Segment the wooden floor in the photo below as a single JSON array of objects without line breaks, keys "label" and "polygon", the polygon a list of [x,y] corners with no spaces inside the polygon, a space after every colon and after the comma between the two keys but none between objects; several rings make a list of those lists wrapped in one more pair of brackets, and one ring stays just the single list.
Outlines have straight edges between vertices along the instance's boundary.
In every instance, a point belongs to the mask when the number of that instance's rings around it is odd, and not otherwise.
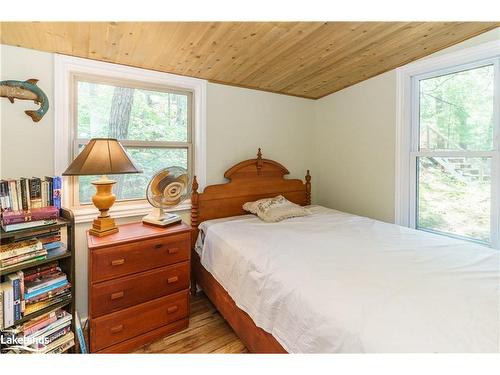
[{"label": "wooden floor", "polygon": [[189,326],[187,329],[147,345],[136,351],[135,353],[247,353],[247,350],[231,328],[214,307],[203,293],[198,293],[195,297],[191,296],[191,310]]}]

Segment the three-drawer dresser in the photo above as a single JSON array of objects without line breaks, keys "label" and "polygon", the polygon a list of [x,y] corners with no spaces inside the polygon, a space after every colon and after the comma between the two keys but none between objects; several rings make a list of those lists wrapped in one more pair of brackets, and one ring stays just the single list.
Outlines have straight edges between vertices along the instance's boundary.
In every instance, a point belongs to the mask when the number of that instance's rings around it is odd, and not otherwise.
[{"label": "three-drawer dresser", "polygon": [[133,223],[119,226],[119,232],[105,237],[97,237],[87,234],[88,246],[88,286],[89,330],[90,352],[95,353],[124,353],[131,352],[145,344],[188,327],[189,315],[190,250],[190,227],[182,223],[163,228],[145,225],[141,223]]}]

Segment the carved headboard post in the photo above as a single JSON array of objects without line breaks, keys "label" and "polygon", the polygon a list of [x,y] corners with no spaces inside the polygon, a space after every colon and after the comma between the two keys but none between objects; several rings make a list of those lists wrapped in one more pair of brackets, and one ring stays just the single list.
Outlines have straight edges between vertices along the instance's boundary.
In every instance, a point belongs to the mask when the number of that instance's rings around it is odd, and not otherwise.
[{"label": "carved headboard post", "polygon": [[261,148],[258,148],[258,150],[256,162],[257,174],[260,175],[263,164]]},{"label": "carved headboard post", "polygon": [[191,201],[191,216],[192,238],[192,243],[193,247],[196,240],[198,232],[198,200],[199,196],[198,189],[198,184],[196,176],[196,174],[193,178],[192,186]]},{"label": "carved headboard post", "polygon": [[309,205],[311,204],[311,177],[310,172],[308,169],[305,177],[306,183],[305,182],[306,190],[306,204]]}]

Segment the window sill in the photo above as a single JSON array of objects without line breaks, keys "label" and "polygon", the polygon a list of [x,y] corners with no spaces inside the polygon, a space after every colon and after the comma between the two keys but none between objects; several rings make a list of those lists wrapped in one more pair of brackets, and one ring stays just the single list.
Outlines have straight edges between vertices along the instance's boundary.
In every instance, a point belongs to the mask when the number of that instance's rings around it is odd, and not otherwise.
[{"label": "window sill", "polygon": [[[142,202],[120,203],[113,206],[110,211],[110,215],[115,219],[146,215],[152,211],[152,207],[149,203],[140,201]],[[71,209],[75,219],[75,223],[83,223],[92,222],[93,219],[96,218],[99,212],[93,205],[87,205],[89,206],[73,207]],[[171,209],[164,211],[171,212],[191,210],[191,203],[189,199],[179,205]]]}]

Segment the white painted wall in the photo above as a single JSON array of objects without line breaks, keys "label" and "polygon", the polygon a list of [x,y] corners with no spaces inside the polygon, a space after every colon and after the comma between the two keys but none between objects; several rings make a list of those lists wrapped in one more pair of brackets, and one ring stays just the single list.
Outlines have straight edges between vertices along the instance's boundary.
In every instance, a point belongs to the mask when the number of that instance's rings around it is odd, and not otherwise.
[{"label": "white painted wall", "polygon": [[262,147],[263,157],[278,161],[288,168],[290,172],[290,177],[303,179],[307,169],[311,168],[309,161],[311,143],[310,130],[313,126],[314,116],[314,101],[305,99],[259,91],[209,83],[207,90],[207,184],[223,183],[223,173],[234,164],[245,159],[255,157],[258,147]]},{"label": "white painted wall", "polygon": [[[394,222],[395,148],[396,110],[396,71],[392,70],[325,97],[315,102],[315,110],[316,118],[314,123],[312,163],[314,171],[313,198],[316,203],[344,211],[389,222]],[[430,57],[496,40],[500,41],[500,27],[431,55]]]},{"label": "white painted wall", "polygon": [[[13,105],[7,98],[0,98],[0,176],[16,178],[23,176],[40,176],[52,174],[54,161],[53,157],[54,141],[54,111],[49,106],[49,110],[39,123],[35,123],[23,112],[28,109],[37,109],[39,106],[29,101],[16,99]],[[32,78],[39,79],[38,86],[47,94],[50,104],[53,97],[53,63],[54,59],[52,54],[26,49],[1,45],[0,52],[0,80],[26,80]]]},{"label": "white painted wall", "polygon": [[393,221],[395,124],[396,97],[395,93],[396,77],[393,70],[326,97],[315,102],[316,118],[313,136],[314,143],[313,166],[315,173],[314,198],[317,203],[343,211],[388,221]]},{"label": "white painted wall", "polygon": [[[207,89],[207,184],[222,183],[225,170],[235,163],[247,158],[255,157],[258,147],[262,147],[264,157],[280,161],[289,168],[292,177],[304,178],[308,165],[306,157],[310,154],[310,139],[308,132],[314,118],[314,101],[276,94],[209,83]],[[12,104],[5,98],[0,101],[1,157],[1,178],[16,178],[24,176],[53,175],[54,171],[54,121],[53,107],[37,125],[22,111],[36,106],[25,101]],[[53,54],[11,46],[1,45],[0,50],[1,55],[0,80],[12,79],[21,80],[36,78],[40,80],[39,85],[46,93],[50,103],[53,103]],[[86,231],[90,226],[89,222],[76,225],[76,289],[77,307],[81,317],[87,317],[87,264]],[[140,216],[117,220],[118,224],[139,221]],[[182,216],[189,223],[189,215],[185,211]]]}]

